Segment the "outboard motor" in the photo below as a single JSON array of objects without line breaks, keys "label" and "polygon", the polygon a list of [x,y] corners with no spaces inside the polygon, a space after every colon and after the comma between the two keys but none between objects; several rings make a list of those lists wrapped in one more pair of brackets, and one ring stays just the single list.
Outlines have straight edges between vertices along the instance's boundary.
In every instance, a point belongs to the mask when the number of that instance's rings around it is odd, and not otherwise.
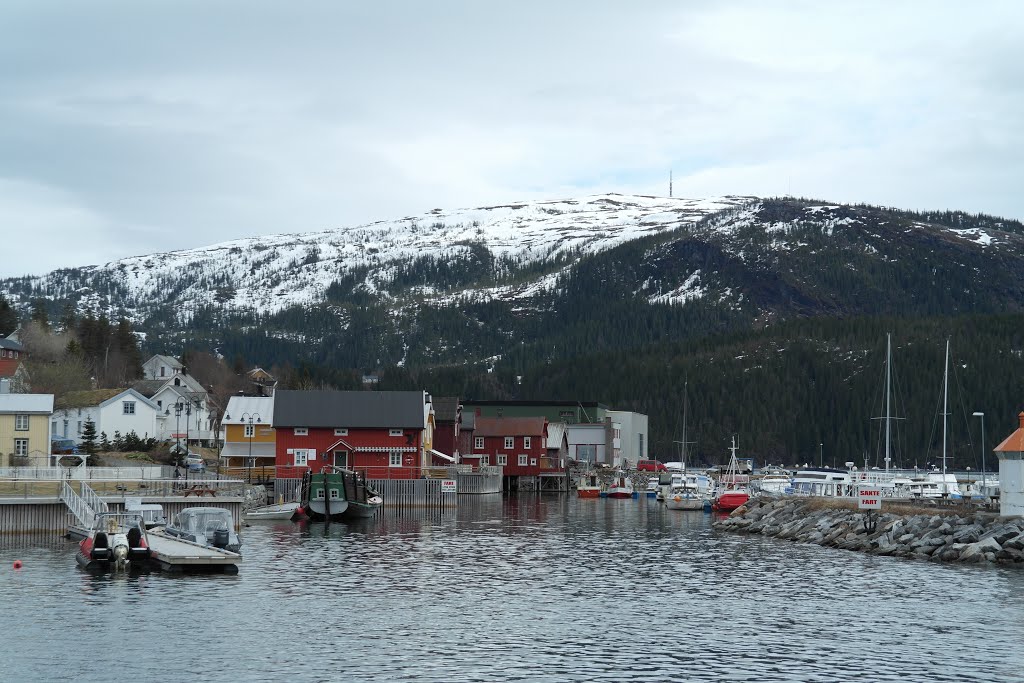
[{"label": "outboard motor", "polygon": [[221,527],[214,531],[212,542],[213,546],[218,548],[225,549],[229,543],[229,532],[227,528]]},{"label": "outboard motor", "polygon": [[117,569],[125,569],[128,563],[129,547],[126,535],[122,534],[115,534],[112,538],[112,559]]}]

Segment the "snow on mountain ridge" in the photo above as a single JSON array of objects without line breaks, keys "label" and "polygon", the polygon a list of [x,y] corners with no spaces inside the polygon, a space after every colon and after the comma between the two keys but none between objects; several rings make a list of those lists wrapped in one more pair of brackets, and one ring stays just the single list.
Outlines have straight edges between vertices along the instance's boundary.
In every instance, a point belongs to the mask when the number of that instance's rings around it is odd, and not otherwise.
[{"label": "snow on mountain ridge", "polygon": [[[366,289],[377,290],[388,281],[388,267],[424,256],[447,257],[473,243],[481,244],[497,257],[508,257],[526,264],[574,250],[592,254],[633,239],[696,222],[712,213],[747,204],[755,198],[731,196],[707,199],[689,199],[609,194],[574,199],[536,201],[448,211],[436,209],[423,215],[308,233],[270,235],[238,239],[205,247],[128,258],[80,269],[88,276],[106,274],[127,291],[125,305],[135,310],[164,300],[184,311],[216,301],[224,306],[274,311],[293,305],[320,302],[329,286],[343,275],[361,267],[369,268]],[[485,293],[492,296],[516,296],[519,289],[496,288]],[[43,288],[60,276],[53,272],[36,280]],[[551,277],[526,288],[551,286]]]}]

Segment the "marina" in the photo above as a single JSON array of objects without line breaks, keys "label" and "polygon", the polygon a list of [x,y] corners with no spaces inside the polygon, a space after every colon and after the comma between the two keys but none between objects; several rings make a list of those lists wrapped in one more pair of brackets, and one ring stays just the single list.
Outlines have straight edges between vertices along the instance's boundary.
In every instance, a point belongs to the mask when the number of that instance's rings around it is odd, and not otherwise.
[{"label": "marina", "polygon": [[[72,543],[58,536],[0,537],[0,610],[9,620],[30,613],[8,637],[4,665],[25,680],[53,680],[53,672],[74,669],[79,681],[109,680],[108,671],[120,664],[120,654],[107,646],[108,633],[117,631],[122,646],[136,652],[133,676],[154,679],[202,677],[211,682],[262,679],[271,665],[298,681],[323,680],[325,667],[359,681],[719,681],[739,674],[757,681],[909,680],[962,681],[1015,680],[1024,663],[1018,626],[1024,617],[1024,575],[1014,570],[914,562],[714,530],[711,515],[675,513],[653,499],[584,501],[572,496],[534,495],[472,497],[458,508],[440,512],[386,510],[376,517],[349,524],[267,522],[244,528],[245,568],[234,577],[162,573],[89,575],[75,567]],[[276,624],[301,624],[311,606],[348,615],[323,633],[313,630],[282,645],[279,626],[267,627],[268,607]],[[676,611],[651,608],[651,595],[670,599],[683,591],[690,609],[709,617],[685,633],[685,649],[680,651]],[[47,637],[60,624],[84,622],[93,626],[76,633],[78,646],[91,652],[93,666],[80,668],[75,651],[49,647]],[[168,628],[160,614],[173,614],[176,623],[216,623],[199,664],[166,654],[194,649],[195,630]],[[882,637],[863,624],[882,623],[899,638]],[[615,609],[614,623],[596,615]],[[481,614],[488,614],[487,631],[480,633]],[[10,569],[15,558],[24,562],[20,571]],[[999,610],[978,609],[989,602]],[[933,609],[939,595],[944,609]]]}]

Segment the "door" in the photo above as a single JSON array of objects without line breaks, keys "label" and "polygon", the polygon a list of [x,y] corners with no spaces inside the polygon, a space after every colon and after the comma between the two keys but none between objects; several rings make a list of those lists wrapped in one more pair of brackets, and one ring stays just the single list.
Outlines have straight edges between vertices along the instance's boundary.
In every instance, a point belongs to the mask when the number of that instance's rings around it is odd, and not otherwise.
[{"label": "door", "polygon": [[348,451],[340,450],[335,450],[334,453],[334,458],[333,465],[336,467],[348,469]]}]

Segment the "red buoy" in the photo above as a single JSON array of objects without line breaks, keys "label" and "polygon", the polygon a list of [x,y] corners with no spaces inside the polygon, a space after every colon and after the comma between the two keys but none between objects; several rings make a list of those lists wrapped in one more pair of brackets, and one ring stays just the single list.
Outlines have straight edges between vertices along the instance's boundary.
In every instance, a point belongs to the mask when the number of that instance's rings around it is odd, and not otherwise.
[{"label": "red buoy", "polygon": [[20,560],[15,560],[13,563],[13,568],[16,569],[21,569],[22,567],[22,561]]}]

